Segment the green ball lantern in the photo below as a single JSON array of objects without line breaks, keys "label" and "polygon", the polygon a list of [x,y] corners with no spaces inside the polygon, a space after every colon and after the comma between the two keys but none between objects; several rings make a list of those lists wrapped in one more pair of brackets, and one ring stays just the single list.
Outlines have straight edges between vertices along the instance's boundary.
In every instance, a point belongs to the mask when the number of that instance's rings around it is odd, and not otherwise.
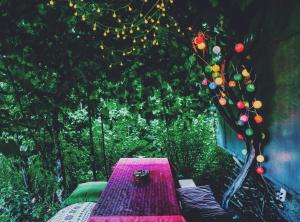
[{"label": "green ball lantern", "polygon": [[246,90],[249,92],[254,92],[255,91],[255,87],[254,84],[249,84],[246,86]]},{"label": "green ball lantern", "polygon": [[242,80],[242,75],[240,74],[235,74],[233,78],[234,78],[235,81],[239,81]]},{"label": "green ball lantern", "polygon": [[205,66],[205,72],[208,73],[212,71],[212,67],[210,65],[206,65],[208,66]]},{"label": "green ball lantern", "polygon": [[254,132],[252,128],[247,128],[245,132],[245,133],[247,136],[251,136],[255,133]]}]

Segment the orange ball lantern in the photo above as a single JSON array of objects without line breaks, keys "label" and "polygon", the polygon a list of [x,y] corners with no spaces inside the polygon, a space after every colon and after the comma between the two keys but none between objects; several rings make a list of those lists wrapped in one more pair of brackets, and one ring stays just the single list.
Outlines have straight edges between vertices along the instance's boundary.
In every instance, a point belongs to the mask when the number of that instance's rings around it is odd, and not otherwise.
[{"label": "orange ball lantern", "polygon": [[233,87],[232,88],[236,86],[236,82],[232,80],[228,82],[229,87]]},{"label": "orange ball lantern", "polygon": [[257,115],[254,117],[254,121],[258,124],[262,123],[263,121],[263,117],[261,115]]}]

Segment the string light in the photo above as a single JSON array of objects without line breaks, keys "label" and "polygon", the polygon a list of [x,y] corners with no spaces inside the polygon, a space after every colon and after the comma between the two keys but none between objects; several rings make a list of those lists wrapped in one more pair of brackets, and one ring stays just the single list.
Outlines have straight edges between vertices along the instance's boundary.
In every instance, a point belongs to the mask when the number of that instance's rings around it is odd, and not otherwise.
[{"label": "string light", "polygon": [[54,1],[52,0],[50,0],[49,3],[50,5],[54,5]]}]

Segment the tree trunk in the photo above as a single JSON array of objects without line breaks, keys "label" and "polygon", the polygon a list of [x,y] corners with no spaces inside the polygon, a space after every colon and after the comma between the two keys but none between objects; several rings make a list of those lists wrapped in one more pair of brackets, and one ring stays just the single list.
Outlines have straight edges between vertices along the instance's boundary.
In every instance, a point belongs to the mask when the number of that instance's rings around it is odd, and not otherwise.
[{"label": "tree trunk", "polygon": [[62,200],[64,194],[64,190],[66,186],[65,175],[64,163],[63,159],[63,155],[62,150],[60,145],[59,134],[60,129],[59,128],[59,120],[58,122],[59,112],[57,108],[53,110],[53,121],[52,125],[53,137],[53,143],[56,156],[56,164],[55,162],[56,168],[57,180],[59,185],[59,189],[56,192],[57,197],[60,203]]},{"label": "tree trunk", "polygon": [[91,167],[93,174],[93,178],[95,182],[97,179],[97,173],[95,161],[95,151],[94,140],[92,127],[92,123],[91,108],[89,107],[88,117],[89,125],[89,132],[90,148],[90,159]]},{"label": "tree trunk", "polygon": [[109,176],[108,173],[107,163],[106,152],[105,141],[105,137],[104,126],[103,119],[102,115],[100,115],[101,125],[101,136],[102,140],[101,138],[102,150],[102,154],[104,166],[106,176],[107,180]]},{"label": "tree trunk", "polygon": [[224,209],[228,209],[229,205],[229,202],[231,199],[235,194],[241,187],[247,176],[249,171],[250,170],[253,163],[253,161],[255,157],[255,149],[253,143],[253,141],[251,141],[251,142],[248,146],[248,152],[245,159],[243,166],[242,166],[240,174],[237,177],[232,184],[225,193],[224,193],[222,202],[222,206]]}]

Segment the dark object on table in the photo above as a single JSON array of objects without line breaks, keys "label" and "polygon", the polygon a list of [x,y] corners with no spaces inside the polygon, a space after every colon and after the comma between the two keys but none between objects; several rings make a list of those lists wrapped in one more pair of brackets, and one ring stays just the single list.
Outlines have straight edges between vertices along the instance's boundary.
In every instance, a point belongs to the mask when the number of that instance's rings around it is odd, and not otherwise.
[{"label": "dark object on table", "polygon": [[222,222],[229,221],[229,218],[225,210],[221,208],[221,207],[214,197],[211,188],[207,185],[203,186],[193,187],[181,188],[177,189],[179,197],[183,210],[183,214],[188,222],[200,222],[198,221],[205,222]]},{"label": "dark object on table", "polygon": [[135,170],[133,174],[134,180],[134,182],[138,184],[145,183],[143,182],[147,181],[148,177],[150,173],[150,171],[148,170],[136,170],[136,172]]}]

